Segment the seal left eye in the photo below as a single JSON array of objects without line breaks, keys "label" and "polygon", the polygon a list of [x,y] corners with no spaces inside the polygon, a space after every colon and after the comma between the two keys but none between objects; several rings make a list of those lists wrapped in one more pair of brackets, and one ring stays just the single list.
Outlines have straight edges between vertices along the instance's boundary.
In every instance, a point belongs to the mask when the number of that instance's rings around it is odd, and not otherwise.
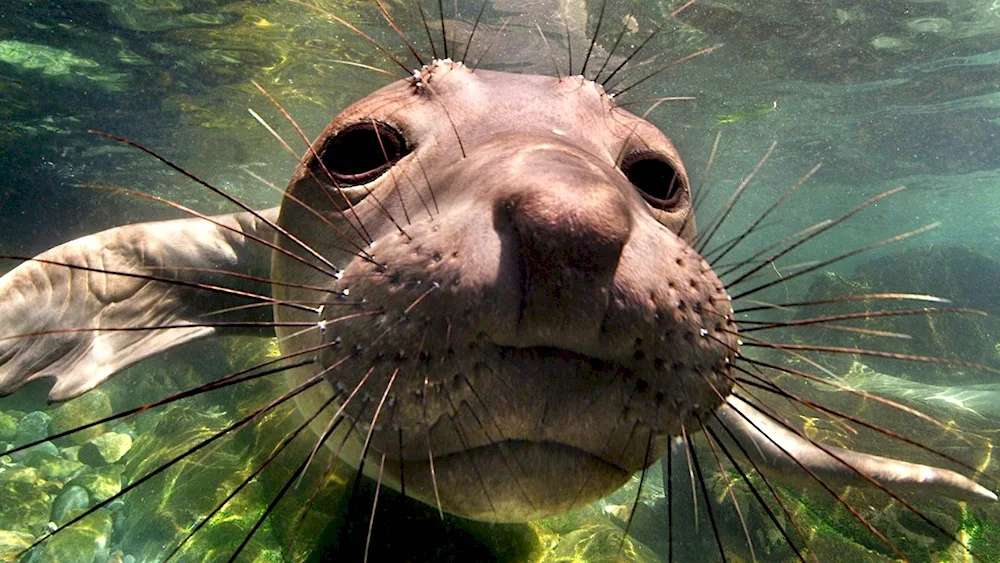
[{"label": "seal left eye", "polygon": [[680,202],[682,196],[686,189],[686,180],[673,164],[657,152],[650,151],[634,153],[626,157],[621,165],[621,170],[649,204],[659,209],[669,211],[676,207]]},{"label": "seal left eye", "polygon": [[356,186],[374,181],[410,152],[404,137],[397,129],[385,123],[372,120],[368,120],[349,125],[328,138],[318,152],[320,158],[339,186]]}]

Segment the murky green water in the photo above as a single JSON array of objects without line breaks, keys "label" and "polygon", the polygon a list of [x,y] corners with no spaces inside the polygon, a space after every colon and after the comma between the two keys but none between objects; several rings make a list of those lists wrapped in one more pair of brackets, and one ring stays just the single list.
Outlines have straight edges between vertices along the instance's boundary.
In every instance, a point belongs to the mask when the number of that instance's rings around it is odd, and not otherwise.
[{"label": "murky green water", "polygon": [[[622,76],[622,87],[669,62],[715,44],[717,50],[659,75],[619,98],[640,114],[651,97],[693,97],[660,105],[649,117],[674,140],[696,185],[712,186],[699,220],[703,227],[774,141],[779,144],[718,237],[734,236],[818,162],[823,167],[768,224],[760,241],[774,240],[844,212],[870,196],[902,184],[907,190],[875,205],[857,222],[824,236],[772,268],[783,276],[824,257],[939,221],[940,228],[826,268],[760,298],[787,301],[847,292],[858,284],[869,290],[926,292],[954,298],[955,304],[1000,314],[1000,7],[983,0],[897,0],[875,3],[724,0],[696,3],[652,41]],[[140,189],[213,214],[234,209],[146,155],[87,133],[90,128],[130,137],[255,207],[275,205],[292,170],[296,162],[247,111],[252,109],[289,140],[297,133],[250,81],[268,90],[312,137],[344,106],[391,79],[345,60],[403,74],[385,55],[322,13],[328,11],[356,23],[413,67],[415,63],[369,1],[341,0],[313,9],[297,2],[194,0],[17,1],[0,6],[0,254],[31,255],[74,237],[128,222],[175,215],[164,206],[81,185],[102,184]],[[32,460],[4,459],[0,466],[0,560],[43,533],[73,485],[87,489],[83,505],[94,503],[273,398],[280,384],[258,381],[224,397],[208,396],[102,429],[130,439],[128,454],[78,482],[82,462],[63,451],[87,440],[65,441]],[[288,409],[268,415],[265,432],[246,431],[152,480],[87,521],[77,534],[59,534],[31,561],[158,561],[265,459],[294,424]],[[529,559],[551,561],[610,561],[635,494],[634,485],[589,510],[528,528],[429,522],[437,513],[379,517],[389,531],[373,539],[422,560]],[[913,427],[916,439],[998,475],[992,450],[1000,425],[998,376],[960,368],[830,359],[832,371],[856,388],[902,400],[963,431],[964,442],[933,428]],[[499,0],[490,4],[479,44],[493,42],[482,67],[552,73],[552,57],[565,71],[564,30],[593,29],[600,2],[570,3],[567,27],[558,11]],[[335,503],[351,485],[349,474],[332,476],[316,502],[308,502],[325,459],[251,540],[244,561],[319,560],[320,544],[344,540],[326,524],[343,516]],[[258,340],[204,344],[137,366],[102,388],[115,411],[152,400],[267,357]],[[833,501],[790,490],[782,494],[820,561],[888,561],[893,555]],[[913,332],[913,340],[879,343],[880,348],[911,354],[953,357],[1000,367],[1000,325],[979,317],[904,326],[867,324],[865,328]],[[225,561],[279,490],[296,463],[282,458],[222,511],[182,551],[183,560]],[[915,561],[969,561],[969,554],[890,499],[851,489],[844,495]],[[985,562],[1000,560],[1000,510],[928,501],[921,505],[932,519],[970,544]],[[667,560],[662,480],[654,464],[631,530],[637,543],[623,551],[630,560]],[[684,516],[675,531],[675,556],[692,562],[718,556],[704,509]],[[747,491],[734,485],[761,561],[794,561]],[[0,399],[0,446],[20,441],[42,405],[37,392]],[[732,560],[751,560],[724,476],[710,482]],[[679,2],[643,2],[623,43],[635,47]],[[899,451],[899,445],[866,432],[850,437],[835,423],[811,419],[806,428],[836,442]],[[900,431],[910,423],[883,405],[861,404],[806,386],[822,398]],[[428,45],[408,2],[398,2],[399,20],[423,53]],[[611,44],[632,3],[612,2],[601,44]],[[470,22],[479,8],[473,0],[447,0],[446,14]],[[830,331],[828,345],[873,345],[847,332]],[[553,54],[537,47],[535,22],[551,37]],[[501,21],[524,8],[530,16],[513,18],[503,37],[495,37]],[[721,146],[708,177],[703,171],[718,132]],[[423,533],[420,546],[406,544],[401,533]],[[676,480],[680,499],[690,499],[690,487]],[[575,36],[576,61],[587,46]]]}]

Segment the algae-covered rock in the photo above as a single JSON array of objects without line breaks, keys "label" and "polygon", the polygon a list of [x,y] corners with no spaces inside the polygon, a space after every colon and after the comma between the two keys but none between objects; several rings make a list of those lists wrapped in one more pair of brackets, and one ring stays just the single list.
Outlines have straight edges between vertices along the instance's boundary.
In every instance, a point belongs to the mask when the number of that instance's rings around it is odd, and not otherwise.
[{"label": "algae-covered rock", "polygon": [[40,479],[39,471],[33,467],[13,467],[0,472],[0,482],[7,481],[36,484]]},{"label": "algae-covered rock", "polygon": [[[909,310],[919,313],[900,316],[875,316],[837,321],[837,325],[861,329],[863,331],[825,330],[821,324],[797,327],[792,332],[796,340],[827,346],[874,350],[905,355],[934,357],[977,363],[995,367],[1000,366],[1000,351],[996,348],[1000,337],[1000,278],[1000,262],[966,247],[955,245],[943,245],[909,250],[877,257],[859,265],[850,276],[843,277],[830,274],[816,279],[803,301],[834,299],[850,295],[902,292],[932,295],[950,300],[952,305],[925,301],[873,299],[834,303],[800,309],[798,320],[834,315]],[[824,366],[836,373],[845,374],[853,361],[860,360],[877,371],[921,382],[942,385],[961,385],[992,382],[996,376],[969,367],[937,362],[904,361],[870,355],[827,354],[819,356]],[[946,307],[960,307],[985,312],[990,316],[970,312],[933,312]]]},{"label": "algae-covered rock", "polygon": [[50,563],[77,563],[106,561],[110,554],[109,546],[112,529],[112,520],[110,514],[105,510],[100,510],[64,529],[60,530],[45,541],[40,548],[36,548],[38,560]]},{"label": "algae-covered rock", "polygon": [[33,466],[37,468],[41,476],[49,480],[64,481],[70,479],[86,466],[82,463],[57,456],[44,456],[36,460]]},{"label": "algae-covered rock", "polygon": [[49,520],[52,499],[42,488],[39,483],[30,483],[14,481],[2,481],[0,485],[0,530],[16,531],[32,534],[41,532]]},{"label": "algae-covered rock", "polygon": [[590,525],[551,539],[552,545],[539,559],[539,563],[659,563],[662,559],[649,548],[629,537],[625,537],[623,543],[623,530],[609,523]]},{"label": "algae-covered rock", "polygon": [[16,435],[13,443],[17,446],[23,445],[44,439],[48,434],[48,429],[51,418],[48,414],[40,411],[34,411],[23,416],[18,422]]},{"label": "algae-covered rock", "polygon": [[34,539],[33,535],[22,532],[6,530],[0,530],[0,561],[14,561],[18,555],[26,549],[33,543]]},{"label": "algae-covered rock", "polygon": [[119,465],[112,465],[92,469],[72,479],[67,485],[72,486],[78,486],[84,488],[90,495],[94,503],[101,502],[119,493],[122,488],[122,475],[125,467]]},{"label": "algae-covered rock", "polygon": [[8,442],[13,441],[17,433],[17,420],[13,417],[0,411],[0,442]]},{"label": "algae-covered rock", "polygon": [[71,485],[64,488],[62,492],[56,497],[53,503],[50,516],[50,520],[58,526],[62,526],[78,515],[83,513],[90,505],[90,497],[86,490],[81,486]]},{"label": "algae-covered rock", "polygon": [[[73,429],[88,423],[110,416],[112,412],[111,403],[106,393],[99,388],[86,393],[62,404],[51,414],[51,421],[48,428],[52,435]],[[80,445],[103,434],[106,430],[102,424],[69,435],[57,441],[60,445]]]},{"label": "algae-covered rock", "polygon": [[96,467],[117,462],[132,448],[132,438],[127,434],[121,434],[113,432],[108,432],[82,445],[78,453],[78,458],[81,462]]}]

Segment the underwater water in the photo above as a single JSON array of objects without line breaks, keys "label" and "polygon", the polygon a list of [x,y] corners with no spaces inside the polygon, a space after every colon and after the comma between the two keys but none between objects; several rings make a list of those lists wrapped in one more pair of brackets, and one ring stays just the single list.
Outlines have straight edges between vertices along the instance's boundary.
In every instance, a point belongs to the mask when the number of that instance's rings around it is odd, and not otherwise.
[{"label": "underwater water", "polygon": [[[865,292],[929,293],[990,315],[950,315],[842,323],[868,332],[798,328],[776,339],[953,359],[1000,368],[1000,5],[976,0],[897,0],[875,3],[718,0],[695,3],[654,37],[622,75],[624,85],[673,60],[716,45],[715,50],[657,75],[619,99],[640,116],[659,96],[686,98],[662,103],[647,116],[675,142],[695,185],[709,188],[697,220],[703,229],[775,141],[777,145],[714,240],[734,238],[815,165],[823,165],[754,235],[753,252],[902,184],[907,188],[768,267],[766,280],[810,268],[828,257],[935,223],[934,230],[825,266],[755,297],[762,302],[797,302]],[[89,133],[92,128],[131,138],[256,208],[275,206],[297,162],[247,110],[251,109],[289,141],[298,135],[252,80],[277,99],[311,139],[345,106],[402,74],[383,53],[323,13],[330,12],[356,24],[402,58],[408,53],[371,1],[195,0],[37,0],[4,3],[0,13],[0,255],[30,256],[70,239],[124,223],[180,216],[173,208],[88,184],[138,189],[211,214],[237,209],[142,152]],[[686,465],[666,476],[658,463],[609,499],[565,516],[523,526],[464,522],[392,496],[381,497],[381,511],[371,540],[400,560],[609,561],[702,561],[720,557],[712,529],[718,527],[730,560],[793,561],[795,557],[733,471],[709,470],[708,490],[717,522],[710,520]],[[24,561],[159,561],[194,530],[175,560],[224,562],[249,534],[312,444],[297,442],[201,528],[194,527],[259,467],[298,422],[288,406],[269,411],[257,424],[188,457],[35,549]],[[11,560],[34,541],[273,399],[284,383],[263,379],[142,413],[0,459],[0,561]],[[918,424],[893,409],[800,381],[787,383],[821,402],[891,429],[975,467],[994,491],[999,468],[992,449],[1000,437],[1000,375],[964,366],[818,353],[808,357],[839,383],[917,408],[945,424]],[[130,368],[99,389],[62,405],[47,405],[39,386],[0,400],[0,452],[276,357],[276,345],[256,338],[230,338],[191,344]],[[934,498],[914,501],[947,536],[886,495],[847,487],[840,493],[909,558],[916,561],[974,561],[1000,561],[1000,506],[966,506]],[[481,67],[548,74],[566,66],[565,38],[568,31],[577,64],[596,23],[600,0],[516,2],[489,1],[479,41],[492,42]],[[345,469],[324,476],[328,460],[321,459],[252,535],[240,561],[308,561],[336,555],[354,474]],[[898,556],[827,495],[790,488],[778,492],[819,561],[891,561]],[[843,422],[807,413],[798,415],[808,435],[831,443],[928,463],[936,458],[863,428],[848,432]],[[599,44],[607,50],[624,23],[629,53],[682,2],[629,2],[611,2]],[[475,0],[446,0],[445,11],[454,30],[466,30],[480,8]],[[426,52],[426,36],[410,2],[388,2],[415,43]],[[664,503],[670,488],[678,507],[669,545]],[[762,351],[768,359],[811,367],[805,360]],[[552,55],[537,43],[536,23],[550,39]],[[404,541],[403,532],[426,538],[418,546]],[[786,320],[825,314],[790,311]],[[718,155],[705,173],[718,134]],[[345,62],[382,68],[394,77]],[[1,273],[18,263],[5,259]]]}]

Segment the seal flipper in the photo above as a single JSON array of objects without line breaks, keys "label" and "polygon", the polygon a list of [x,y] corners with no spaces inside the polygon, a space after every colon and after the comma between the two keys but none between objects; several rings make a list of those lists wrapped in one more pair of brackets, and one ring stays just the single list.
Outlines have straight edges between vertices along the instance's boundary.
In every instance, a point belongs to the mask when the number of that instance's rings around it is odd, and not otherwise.
[{"label": "seal flipper", "polygon": [[[719,419],[737,439],[745,452],[752,457],[760,470],[780,480],[798,479],[812,482],[813,478],[800,467],[800,463],[829,485],[872,485],[848,467],[845,463],[877,482],[894,493],[920,492],[937,494],[960,501],[979,502],[998,501],[998,495],[954,471],[867,454],[826,445],[822,448],[776,423],[772,419],[741,399],[731,395],[717,413]],[[729,433],[717,432],[721,436]]]},{"label": "seal flipper", "polygon": [[[254,302],[253,298],[195,286],[208,285],[229,288],[270,298],[270,285],[218,272],[240,272],[265,279],[269,277],[271,249],[250,237],[273,240],[272,228],[248,212],[213,217],[211,221],[199,218],[142,223],[114,228],[65,243],[23,263],[0,279],[0,395],[9,394],[36,378],[52,377],[56,380],[48,395],[51,400],[67,400],[95,387],[116,372],[136,362],[189,341],[218,333],[219,328],[203,325],[214,322],[270,321],[272,306],[246,307],[208,318],[203,315]],[[259,213],[270,222],[277,219],[278,207]],[[152,277],[181,282],[153,281]]]}]

